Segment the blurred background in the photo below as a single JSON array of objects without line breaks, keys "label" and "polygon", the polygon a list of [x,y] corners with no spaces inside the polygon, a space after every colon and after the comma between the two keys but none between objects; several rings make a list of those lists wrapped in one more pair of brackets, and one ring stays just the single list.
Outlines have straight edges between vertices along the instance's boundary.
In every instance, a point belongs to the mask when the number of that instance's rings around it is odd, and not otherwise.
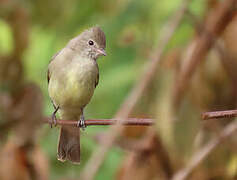
[{"label": "blurred background", "polygon": [[[50,0],[0,0],[0,180],[24,180],[33,179],[52,180],[67,179],[126,180],[130,179],[147,180],[153,179],[228,180],[237,179],[237,144],[236,133],[232,132],[224,142],[218,140],[219,134],[223,133],[226,127],[235,123],[233,119],[228,119],[203,121],[200,116],[201,112],[220,110],[235,109],[237,101],[237,4],[236,0],[113,0],[87,0]],[[95,119],[120,117],[154,118],[155,126],[149,127],[140,126],[122,128],[105,157],[100,159],[102,166],[94,167],[90,178],[86,177],[91,166],[87,163],[94,161],[90,158],[104,142],[104,138],[108,139],[110,135],[109,127],[89,127],[81,133],[81,165],[73,165],[68,162],[62,163],[57,160],[56,155],[59,127],[52,128],[47,124],[42,123],[43,119],[50,116],[54,110],[49,98],[47,88],[47,67],[51,57],[71,39],[87,28],[98,25],[105,31],[107,44],[106,51],[108,56],[98,59],[100,71],[100,82],[90,103],[85,110],[85,119]],[[217,144],[209,154],[204,156],[200,163],[195,164],[195,157],[206,144],[212,142],[213,138],[217,138]],[[130,95],[137,92],[137,96]]]}]

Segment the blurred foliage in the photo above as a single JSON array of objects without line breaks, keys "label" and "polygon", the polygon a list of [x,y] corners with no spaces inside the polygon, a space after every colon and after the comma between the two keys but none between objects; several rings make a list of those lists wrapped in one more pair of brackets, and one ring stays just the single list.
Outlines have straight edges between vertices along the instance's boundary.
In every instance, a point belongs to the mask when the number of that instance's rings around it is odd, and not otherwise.
[{"label": "blurred foliage", "polygon": [[[164,0],[118,0],[114,1],[104,0],[66,0],[34,0],[15,1],[5,0],[0,8],[1,13],[0,24],[0,54],[5,55],[10,54],[14,48],[12,31],[5,18],[16,6],[21,6],[27,11],[30,21],[29,45],[23,56],[25,77],[29,81],[36,82],[42,90],[44,97],[44,112],[48,117],[53,111],[53,107],[48,97],[46,75],[48,63],[53,55],[59,50],[64,47],[68,40],[75,36],[85,29],[98,24],[105,32],[107,40],[107,45],[106,50],[108,55],[98,61],[100,69],[100,82],[90,103],[86,108],[86,118],[111,118],[119,107],[135,82],[139,80],[139,75],[143,68],[144,63],[148,60],[159,39],[159,33],[163,25],[182,3],[182,0],[174,0],[170,1]],[[44,151],[48,155],[50,162],[50,179],[58,179],[64,177],[76,177],[87,161],[92,151],[97,145],[92,137],[98,132],[103,132],[106,128],[91,127],[86,129],[82,134],[82,161],[80,166],[75,166],[68,163],[63,164],[56,159],[56,150],[58,134],[58,128],[50,129],[46,124],[42,131],[40,142]],[[114,147],[100,170],[96,180],[113,179],[115,175],[117,168],[123,157],[123,151]],[[174,48],[180,48],[185,46],[194,34],[194,30],[191,24],[185,19],[169,44],[167,50]],[[194,0],[190,6],[190,10],[199,17],[203,17],[206,5],[205,0]],[[157,88],[161,93],[166,93],[165,85]],[[187,139],[191,139],[184,134],[175,138]],[[166,80],[161,77],[159,84]],[[157,101],[165,102],[166,100],[158,99]],[[188,149],[189,144],[183,144]],[[167,70],[162,76],[166,76]],[[160,107],[160,111],[165,110]],[[184,113],[184,108],[180,113]],[[167,105],[162,104],[164,108]],[[189,119],[184,122],[190,122]]]}]

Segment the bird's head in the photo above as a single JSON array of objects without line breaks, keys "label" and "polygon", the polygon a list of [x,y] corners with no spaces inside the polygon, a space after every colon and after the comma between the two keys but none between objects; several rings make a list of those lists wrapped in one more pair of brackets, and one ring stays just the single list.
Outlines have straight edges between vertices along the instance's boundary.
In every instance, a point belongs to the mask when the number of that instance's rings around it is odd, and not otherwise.
[{"label": "bird's head", "polygon": [[82,55],[82,56],[91,58],[96,60],[99,56],[106,56],[105,48],[106,46],[106,40],[104,32],[98,27],[93,27],[84,31],[78,36],[71,40],[68,44],[68,46],[72,49],[76,51]]}]

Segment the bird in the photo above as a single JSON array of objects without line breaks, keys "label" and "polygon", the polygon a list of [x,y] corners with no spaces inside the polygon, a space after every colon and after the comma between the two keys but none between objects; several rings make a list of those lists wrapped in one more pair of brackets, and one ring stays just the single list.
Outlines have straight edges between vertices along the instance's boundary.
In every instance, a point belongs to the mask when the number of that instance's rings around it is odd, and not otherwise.
[{"label": "bird", "polygon": [[55,110],[52,115],[52,123],[57,124],[56,113],[59,112],[59,118],[63,120],[74,120],[78,122],[78,127],[68,126],[62,126],[60,132],[57,153],[57,159],[63,162],[67,160],[75,164],[80,164],[80,127],[85,128],[84,111],[85,106],[89,103],[99,82],[99,70],[97,60],[100,56],[106,56],[105,46],[106,48],[106,39],[105,34],[101,28],[97,26],[95,26],[85,30],[79,35],[68,42],[66,46],[53,56],[48,66],[48,71],[47,75],[48,83],[48,93]]}]

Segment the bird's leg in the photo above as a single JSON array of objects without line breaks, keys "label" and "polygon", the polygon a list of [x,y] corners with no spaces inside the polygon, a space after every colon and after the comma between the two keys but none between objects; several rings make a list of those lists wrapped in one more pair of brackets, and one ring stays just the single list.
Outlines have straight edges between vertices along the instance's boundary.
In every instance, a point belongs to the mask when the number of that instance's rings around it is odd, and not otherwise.
[{"label": "bird's leg", "polygon": [[78,125],[77,126],[82,128],[82,130],[85,130],[86,127],[85,122],[84,113],[82,108],[81,111],[82,112],[80,116],[80,120],[78,121]]},{"label": "bird's leg", "polygon": [[55,107],[55,110],[52,115],[52,120],[50,124],[51,129],[52,128],[52,124],[54,124],[56,127],[57,123],[56,114],[59,109],[59,105],[58,107],[53,106]]}]

